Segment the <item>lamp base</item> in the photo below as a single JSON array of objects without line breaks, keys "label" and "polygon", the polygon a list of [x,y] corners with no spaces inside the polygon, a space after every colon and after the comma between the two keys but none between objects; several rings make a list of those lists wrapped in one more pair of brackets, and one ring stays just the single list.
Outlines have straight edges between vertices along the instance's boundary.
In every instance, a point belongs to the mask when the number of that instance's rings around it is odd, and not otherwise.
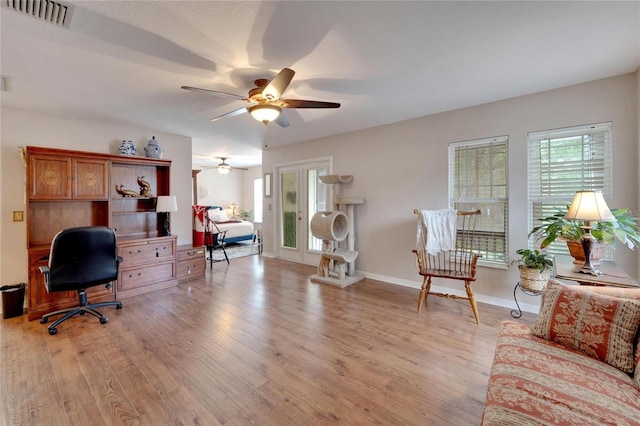
[{"label": "lamp base", "polygon": [[163,228],[161,232],[161,236],[171,236],[170,229],[170,224],[169,213],[167,212],[165,212],[165,219],[163,224]]},{"label": "lamp base", "polygon": [[589,274],[594,276],[598,276],[602,274],[602,272],[594,267],[592,266],[588,266],[582,265],[584,266],[576,266],[576,272],[585,274]]},{"label": "lamp base", "polygon": [[585,230],[585,234],[581,238],[581,242],[583,249],[585,257],[585,261],[583,266],[579,268],[578,272],[581,273],[588,274],[596,276],[600,275],[601,273],[597,268],[592,265],[591,260],[593,249],[596,243],[596,240],[590,232],[591,229],[587,220],[586,225],[582,227]]}]

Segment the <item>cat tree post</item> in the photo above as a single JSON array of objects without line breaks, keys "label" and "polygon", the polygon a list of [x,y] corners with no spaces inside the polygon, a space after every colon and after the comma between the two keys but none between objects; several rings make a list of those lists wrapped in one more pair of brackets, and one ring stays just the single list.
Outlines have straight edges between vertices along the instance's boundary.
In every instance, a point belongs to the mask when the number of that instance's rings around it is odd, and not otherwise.
[{"label": "cat tree post", "polygon": [[[356,273],[355,263],[358,253],[355,249],[355,226],[354,205],[364,203],[364,199],[359,197],[343,197],[341,185],[349,182],[354,178],[350,175],[327,175],[319,177],[324,184],[333,184],[335,212],[317,212],[311,222],[311,229],[314,236],[323,240],[323,251],[317,275],[311,277],[312,281],[325,283],[343,288],[363,279],[364,275]],[[340,247],[345,239],[347,247]],[[333,247],[334,242],[339,247]],[[341,236],[336,238],[337,232]],[[339,215],[341,220],[336,220]],[[341,228],[346,226],[346,230]]]}]

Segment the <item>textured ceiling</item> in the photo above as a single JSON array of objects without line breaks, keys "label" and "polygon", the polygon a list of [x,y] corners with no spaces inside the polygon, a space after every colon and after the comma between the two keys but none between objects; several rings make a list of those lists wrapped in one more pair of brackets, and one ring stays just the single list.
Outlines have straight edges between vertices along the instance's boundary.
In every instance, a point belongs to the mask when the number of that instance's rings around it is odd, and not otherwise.
[{"label": "textured ceiling", "polygon": [[[640,66],[640,2],[505,2],[299,1],[265,2],[155,1],[73,1],[74,10],[68,30],[1,7],[1,74],[10,76],[10,91],[2,92],[1,105],[105,121],[135,123],[193,138],[194,165],[216,165],[215,156],[226,156],[231,166],[259,165],[263,147],[279,146],[617,75],[634,71]],[[285,66],[297,72],[284,97],[340,102],[341,109],[285,110],[291,126],[263,125],[246,114],[211,122],[210,118],[244,106],[243,101],[180,90],[180,86],[186,85],[246,95],[256,78],[271,78]]]}]

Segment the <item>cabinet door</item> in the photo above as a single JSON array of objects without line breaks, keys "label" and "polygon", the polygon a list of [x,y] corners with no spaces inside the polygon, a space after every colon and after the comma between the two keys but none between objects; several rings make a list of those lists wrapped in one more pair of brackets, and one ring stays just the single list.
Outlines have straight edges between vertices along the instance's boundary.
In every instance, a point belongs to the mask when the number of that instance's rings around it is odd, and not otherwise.
[{"label": "cabinet door", "polygon": [[39,200],[58,200],[71,198],[71,159],[63,157],[40,155],[33,155],[29,157],[29,191],[30,199]]},{"label": "cabinet door", "polygon": [[94,200],[99,199],[105,200],[108,199],[108,162],[104,160],[95,160],[78,158],[72,160],[73,180],[73,198],[78,199],[90,199]]},{"label": "cabinet door", "polygon": [[39,272],[38,267],[47,265],[47,260],[39,260],[48,254],[48,250],[30,253],[29,258],[29,282],[27,287],[28,295],[28,304],[29,320],[37,319],[41,318],[43,314],[78,304],[77,292],[68,291],[49,293],[46,288],[43,275]]}]

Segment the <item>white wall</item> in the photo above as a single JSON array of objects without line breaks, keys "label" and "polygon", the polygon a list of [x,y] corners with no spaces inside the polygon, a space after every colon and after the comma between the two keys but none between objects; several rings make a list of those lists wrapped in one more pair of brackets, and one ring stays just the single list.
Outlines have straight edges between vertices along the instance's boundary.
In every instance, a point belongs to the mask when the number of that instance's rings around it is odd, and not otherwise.
[{"label": "white wall", "polygon": [[[199,196],[198,201],[198,205],[212,205],[221,206],[226,209],[232,203],[238,204],[238,210],[253,210],[253,179],[261,177],[261,166],[250,167],[247,171],[241,170],[232,170],[228,175],[220,175],[215,168],[202,170],[198,175]],[[206,189],[207,197],[201,197],[200,188]]]},{"label": "white wall", "polygon": [[[273,171],[273,164],[333,155],[334,174],[353,174],[353,181],[344,187],[344,196],[363,196],[366,204],[356,207],[356,249],[360,251],[356,267],[371,277],[395,283],[418,287],[420,283],[412,250],[415,240],[416,217],[411,213],[413,209],[435,209],[448,207],[448,143],[502,135],[509,135],[509,191],[510,213],[509,250],[512,256],[517,248],[527,247],[527,132],[606,121],[613,121],[614,191],[612,207],[639,208],[638,144],[638,77],[634,73],[612,78],[434,115],[308,142],[263,150],[263,172]],[[514,267],[506,271],[481,267],[474,288],[479,300],[513,305],[513,288],[519,277]],[[638,254],[619,244],[614,257],[623,269],[638,278]],[[265,201],[263,233],[266,254],[276,253],[273,231],[274,217],[267,204],[275,201],[269,198]],[[540,298],[524,297],[525,303],[538,304]],[[439,280],[433,285],[449,287],[451,281]]]},{"label": "white wall", "polygon": [[26,179],[25,168],[18,154],[18,146],[35,146],[114,154],[118,153],[117,149],[122,139],[133,140],[138,149],[138,155],[144,155],[143,148],[151,137],[155,135],[165,152],[164,158],[172,160],[170,187],[171,194],[176,195],[179,211],[171,214],[171,232],[178,236],[178,244],[190,244],[192,240],[191,203],[191,138],[177,135],[159,132],[155,130],[132,125],[126,125],[76,119],[4,107],[0,110],[2,119],[0,146],[1,173],[0,178],[0,283],[7,284],[28,281],[28,268],[26,238],[26,214],[23,222],[12,222],[12,211],[26,211],[25,198],[25,189]]},{"label": "white wall", "polygon": [[[245,171],[236,170],[232,171],[226,175],[221,175],[216,168],[202,170],[198,175],[199,196],[198,205],[214,205],[226,208],[232,203],[240,204],[243,190],[243,175]],[[206,197],[201,197],[200,188],[204,188],[208,194]]]}]

